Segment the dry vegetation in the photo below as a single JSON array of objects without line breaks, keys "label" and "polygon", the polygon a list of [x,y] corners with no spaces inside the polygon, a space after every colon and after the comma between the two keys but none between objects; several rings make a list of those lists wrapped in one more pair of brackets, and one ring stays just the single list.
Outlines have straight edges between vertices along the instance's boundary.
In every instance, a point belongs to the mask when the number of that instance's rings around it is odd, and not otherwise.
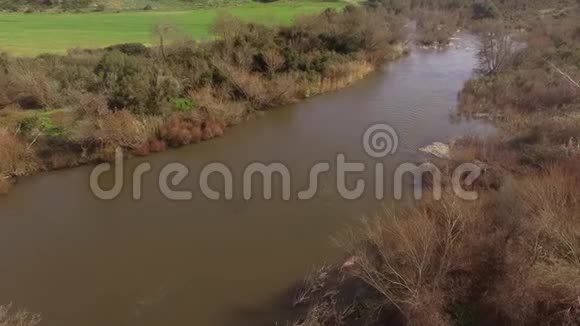
[{"label": "dry vegetation", "polygon": [[352,232],[342,243],[349,258],[343,265],[327,268],[311,276],[296,306],[306,310],[297,325],[580,325],[580,320],[580,119],[580,35],[577,23],[580,19],[577,9],[562,15],[537,17],[522,24],[529,26],[524,38],[516,40],[513,31],[506,28],[506,22],[489,21],[479,26],[481,34],[479,75],[467,83],[461,95],[460,115],[491,119],[499,126],[499,134],[484,139],[469,137],[457,141],[451,149],[452,161],[444,163],[452,166],[461,162],[476,162],[485,168],[485,174],[474,186],[479,190],[480,198],[472,202],[457,199],[451,192],[440,201],[425,199],[410,208],[386,209],[367,221],[363,229]]},{"label": "dry vegetation", "polygon": [[461,22],[463,18],[461,17],[462,12],[458,11],[454,12],[439,11],[433,10],[422,10],[417,12],[415,17],[417,24],[416,41],[421,45],[426,46],[441,47],[446,46],[450,43],[451,39],[458,29],[463,25]]},{"label": "dry vegetation", "polygon": [[25,310],[20,310],[14,311],[12,308],[12,304],[0,306],[0,326],[34,326],[39,324],[41,320],[40,315],[31,313]]},{"label": "dry vegetation", "polygon": [[[506,181],[499,190],[486,192],[479,201],[466,202],[448,195],[441,201],[426,200],[413,208],[397,210],[386,210],[368,222],[365,228],[356,232],[344,244],[351,258],[338,272],[324,272],[334,280],[325,279],[299,303],[309,307],[311,321],[303,325],[366,325],[394,324],[425,325],[477,325],[486,324],[509,325],[577,325],[580,321],[580,246],[579,195],[580,171],[570,164],[562,163],[529,178]],[[343,315],[337,322],[335,315],[337,311]]]},{"label": "dry vegetation", "polygon": [[243,22],[233,16],[223,15],[217,20],[215,31],[219,38],[212,42],[200,44],[185,38],[174,26],[162,25],[155,29],[153,37],[158,46],[150,49],[140,44],[122,44],[99,50],[71,50],[66,56],[42,55],[36,58],[14,58],[0,54],[0,170],[0,192],[5,192],[13,178],[42,170],[57,169],[92,162],[112,159],[117,146],[138,156],[221,136],[227,128],[242,121],[253,112],[281,106],[315,94],[340,88],[368,74],[377,65],[401,55],[402,19],[383,10],[349,6],[339,12],[330,9],[318,16],[302,17],[294,26],[272,27]]},{"label": "dry vegetation", "polygon": [[0,162],[0,171],[3,176],[22,176],[34,171],[35,169],[33,154],[28,145],[19,140],[16,136],[6,130],[0,129],[0,157],[4,158]]}]

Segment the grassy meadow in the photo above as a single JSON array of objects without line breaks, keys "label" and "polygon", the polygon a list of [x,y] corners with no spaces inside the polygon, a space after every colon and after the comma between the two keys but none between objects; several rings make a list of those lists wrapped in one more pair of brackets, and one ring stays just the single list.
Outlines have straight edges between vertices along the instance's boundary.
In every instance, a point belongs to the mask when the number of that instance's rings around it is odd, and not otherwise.
[{"label": "grassy meadow", "polygon": [[327,8],[339,8],[345,5],[345,2],[301,1],[294,2],[260,3],[247,3],[236,6],[216,8],[203,8],[184,11],[141,11],[90,13],[0,13],[0,51],[4,51],[12,55],[34,56],[43,53],[64,53],[71,48],[97,48],[114,44],[132,42],[151,43],[152,27],[159,23],[169,23],[177,26],[182,31],[197,39],[206,39],[211,37],[211,26],[220,12],[228,12],[246,21],[270,24],[290,24],[299,15],[318,13]]}]

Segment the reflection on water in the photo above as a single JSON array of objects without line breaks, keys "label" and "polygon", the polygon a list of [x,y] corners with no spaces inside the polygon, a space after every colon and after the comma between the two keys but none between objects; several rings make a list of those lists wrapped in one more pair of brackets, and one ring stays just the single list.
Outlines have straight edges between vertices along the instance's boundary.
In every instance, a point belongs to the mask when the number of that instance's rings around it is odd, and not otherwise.
[{"label": "reflection on water", "polygon": [[[178,161],[198,172],[205,163],[216,161],[226,163],[234,172],[252,162],[282,162],[291,168],[294,184],[305,186],[310,168],[315,162],[335,160],[337,153],[345,153],[349,160],[376,163],[364,153],[361,143],[362,132],[371,124],[384,121],[396,129],[400,137],[398,153],[383,162],[392,170],[398,162],[423,158],[417,149],[432,142],[470,133],[485,132],[488,127],[473,122],[451,123],[449,116],[456,104],[458,90],[470,76],[474,62],[474,53],[462,48],[443,51],[415,51],[408,57],[389,65],[369,78],[342,91],[313,98],[297,105],[267,113],[229,131],[225,138],[126,162],[127,169],[149,160],[155,172],[145,175],[143,201],[132,201],[130,189],[125,189],[119,199],[107,202],[97,200],[90,193],[88,185],[90,166],[23,179],[10,195],[0,201],[0,303],[13,302],[17,306],[42,313],[45,325],[256,325],[256,318],[271,320],[276,312],[269,309],[273,300],[291,284],[317,265],[335,258],[340,252],[330,244],[330,237],[355,222],[361,214],[372,213],[380,204],[369,196],[353,201],[342,201],[334,191],[332,175],[321,178],[323,189],[310,201],[255,200],[245,201],[238,195],[231,201],[208,201],[198,194],[189,202],[171,202],[160,195],[155,175],[166,163]],[[191,176],[183,185],[193,185],[197,180]]]}]

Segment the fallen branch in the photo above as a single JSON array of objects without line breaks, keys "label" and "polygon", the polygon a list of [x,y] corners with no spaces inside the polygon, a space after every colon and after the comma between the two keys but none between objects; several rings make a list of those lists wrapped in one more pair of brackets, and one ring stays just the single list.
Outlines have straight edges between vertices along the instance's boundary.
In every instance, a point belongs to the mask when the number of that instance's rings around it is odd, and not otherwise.
[{"label": "fallen branch", "polygon": [[579,89],[580,89],[580,84],[576,81],[569,75],[560,69],[555,65],[552,63],[548,61],[547,61],[549,65],[566,79],[574,86]]},{"label": "fallen branch", "polygon": [[27,146],[27,150],[31,150],[29,149],[35,144],[37,140],[41,135],[41,133],[38,133],[31,143]]}]

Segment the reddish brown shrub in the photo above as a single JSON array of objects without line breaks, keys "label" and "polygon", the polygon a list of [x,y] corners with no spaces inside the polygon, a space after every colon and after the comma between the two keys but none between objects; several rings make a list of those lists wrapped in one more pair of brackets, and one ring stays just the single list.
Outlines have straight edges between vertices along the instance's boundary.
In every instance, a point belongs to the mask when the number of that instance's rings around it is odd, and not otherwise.
[{"label": "reddish brown shrub", "polygon": [[137,156],[146,156],[150,154],[150,144],[151,143],[147,142],[136,148],[132,151],[133,154]]},{"label": "reddish brown shrub", "polygon": [[196,143],[202,140],[202,128],[199,122],[193,120],[185,115],[179,114],[174,114],[160,129],[160,135],[161,139],[166,140],[169,145],[173,147],[177,147],[193,143]]},{"label": "reddish brown shrub", "polygon": [[150,141],[149,146],[150,144],[149,148],[150,152],[155,153],[162,152],[166,150],[167,146],[166,142],[162,140],[157,139],[153,139],[155,140]]},{"label": "reddish brown shrub", "polygon": [[220,137],[223,135],[223,131],[224,129],[223,125],[217,122],[213,121],[208,121],[203,124],[202,133],[202,139],[204,140],[208,140],[216,137]]}]

